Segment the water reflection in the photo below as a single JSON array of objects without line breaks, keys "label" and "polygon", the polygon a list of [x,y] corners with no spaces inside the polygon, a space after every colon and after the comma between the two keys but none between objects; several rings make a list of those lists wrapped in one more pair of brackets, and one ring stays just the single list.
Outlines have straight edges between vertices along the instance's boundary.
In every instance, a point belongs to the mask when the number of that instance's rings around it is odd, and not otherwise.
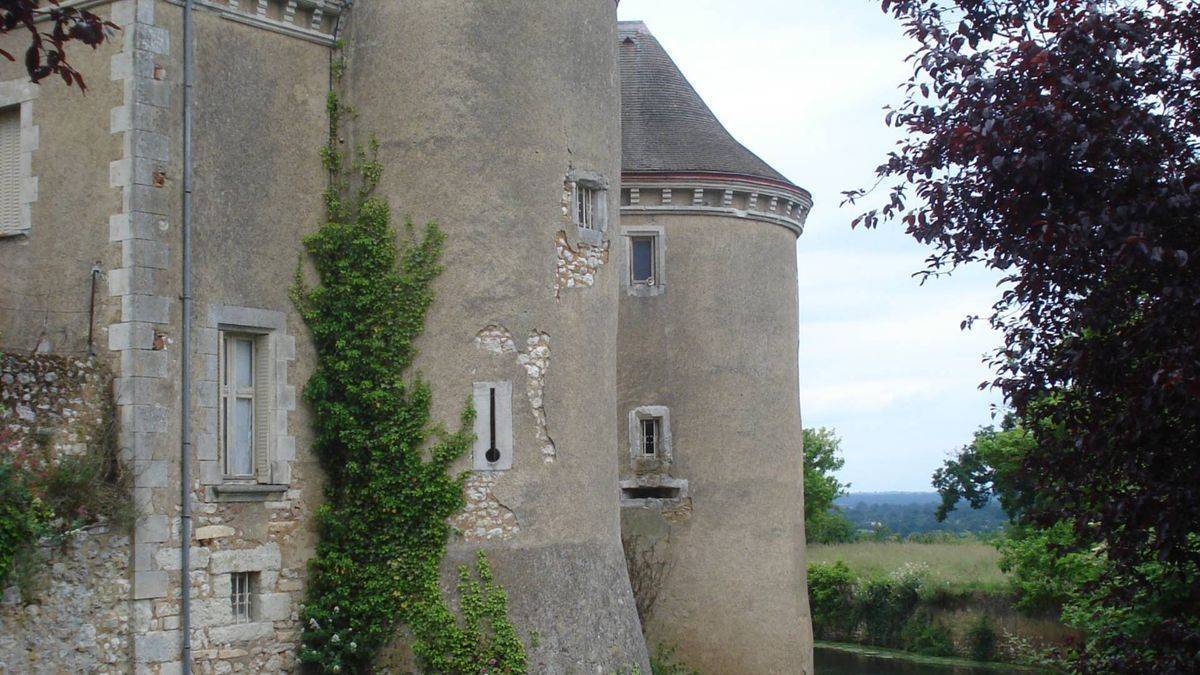
[{"label": "water reflection", "polygon": [[884,656],[874,656],[818,647],[815,650],[815,675],[995,675],[1000,671],[984,668],[920,663]]}]

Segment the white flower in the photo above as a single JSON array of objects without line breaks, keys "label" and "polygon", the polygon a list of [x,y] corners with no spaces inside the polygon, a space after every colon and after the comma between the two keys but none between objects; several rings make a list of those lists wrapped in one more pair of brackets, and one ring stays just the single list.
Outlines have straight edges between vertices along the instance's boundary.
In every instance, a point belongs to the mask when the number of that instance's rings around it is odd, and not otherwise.
[{"label": "white flower", "polygon": [[339,635],[335,633],[331,638],[331,642],[335,644],[339,643],[340,639]]},{"label": "white flower", "polygon": [[320,628],[319,624],[316,620],[315,618],[310,618],[309,624],[310,628],[314,629],[315,630]]}]

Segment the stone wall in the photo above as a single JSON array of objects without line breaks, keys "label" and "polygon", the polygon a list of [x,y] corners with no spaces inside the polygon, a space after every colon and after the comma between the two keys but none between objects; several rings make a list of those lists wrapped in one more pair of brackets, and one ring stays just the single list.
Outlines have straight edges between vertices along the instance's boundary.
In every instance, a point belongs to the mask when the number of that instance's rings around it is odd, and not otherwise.
[{"label": "stone wall", "polygon": [[[15,583],[4,589],[0,603],[0,672],[25,673],[94,672],[124,672],[129,662],[130,642],[128,633],[130,540],[127,533],[99,526],[72,533],[62,543],[44,542],[39,552],[44,563],[29,580],[32,597],[23,599]],[[34,465],[70,454],[82,454],[90,445],[104,442],[103,436],[112,422],[110,379],[95,360],[42,354],[30,355],[0,354],[0,450],[25,465]]]}]

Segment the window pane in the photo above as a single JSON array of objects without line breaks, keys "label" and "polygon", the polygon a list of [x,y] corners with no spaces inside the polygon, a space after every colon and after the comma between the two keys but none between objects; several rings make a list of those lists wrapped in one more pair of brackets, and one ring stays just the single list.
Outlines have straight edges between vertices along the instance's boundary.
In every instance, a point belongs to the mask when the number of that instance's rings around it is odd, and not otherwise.
[{"label": "window pane", "polygon": [[650,282],[653,278],[654,240],[650,237],[635,237],[632,241],[632,281],[637,282]]},{"label": "window pane", "polygon": [[656,419],[641,419],[642,433],[643,454],[652,455],[656,454],[657,438],[658,434],[657,430],[658,426]]},{"label": "window pane", "polygon": [[253,399],[239,398],[234,401],[234,417],[231,430],[230,445],[228,453],[228,473],[232,475],[253,475],[253,455],[252,448],[253,426]]},{"label": "window pane", "polygon": [[242,389],[253,387],[252,373],[253,353],[253,341],[246,339],[238,339],[234,341],[233,367],[235,388]]}]

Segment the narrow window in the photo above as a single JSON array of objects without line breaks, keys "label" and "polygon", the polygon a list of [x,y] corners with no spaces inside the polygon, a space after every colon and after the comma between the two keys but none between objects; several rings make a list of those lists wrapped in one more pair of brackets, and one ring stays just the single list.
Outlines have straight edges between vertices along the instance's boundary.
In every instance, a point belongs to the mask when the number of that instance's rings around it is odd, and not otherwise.
[{"label": "narrow window", "polygon": [[655,248],[656,242],[654,236],[636,236],[631,238],[631,282],[636,285],[654,285],[655,272],[654,267],[656,253]]},{"label": "narrow window", "polygon": [[253,595],[257,581],[258,572],[233,572],[231,576],[231,593],[230,597],[232,614],[234,623],[249,623],[253,621]]},{"label": "narrow window", "polygon": [[225,476],[235,478],[264,478],[268,469],[266,448],[269,442],[270,391],[268,339],[266,335],[239,333],[222,333],[220,358],[220,399],[219,419]]},{"label": "narrow window", "polygon": [[489,387],[489,447],[486,452],[485,456],[489,464],[494,464],[499,461],[501,457],[501,453],[496,444],[497,439],[496,430],[496,387]]},{"label": "narrow window", "polygon": [[660,442],[661,430],[661,422],[659,418],[644,418],[640,420],[641,432],[641,442],[642,454],[648,457],[654,457],[657,455]]},{"label": "narrow window", "polygon": [[593,230],[601,229],[598,222],[598,201],[600,190],[577,183],[576,192],[576,223],[584,229]]},{"label": "narrow window", "polygon": [[0,109],[0,232],[17,232],[21,226],[21,191],[22,193],[20,105]]}]

